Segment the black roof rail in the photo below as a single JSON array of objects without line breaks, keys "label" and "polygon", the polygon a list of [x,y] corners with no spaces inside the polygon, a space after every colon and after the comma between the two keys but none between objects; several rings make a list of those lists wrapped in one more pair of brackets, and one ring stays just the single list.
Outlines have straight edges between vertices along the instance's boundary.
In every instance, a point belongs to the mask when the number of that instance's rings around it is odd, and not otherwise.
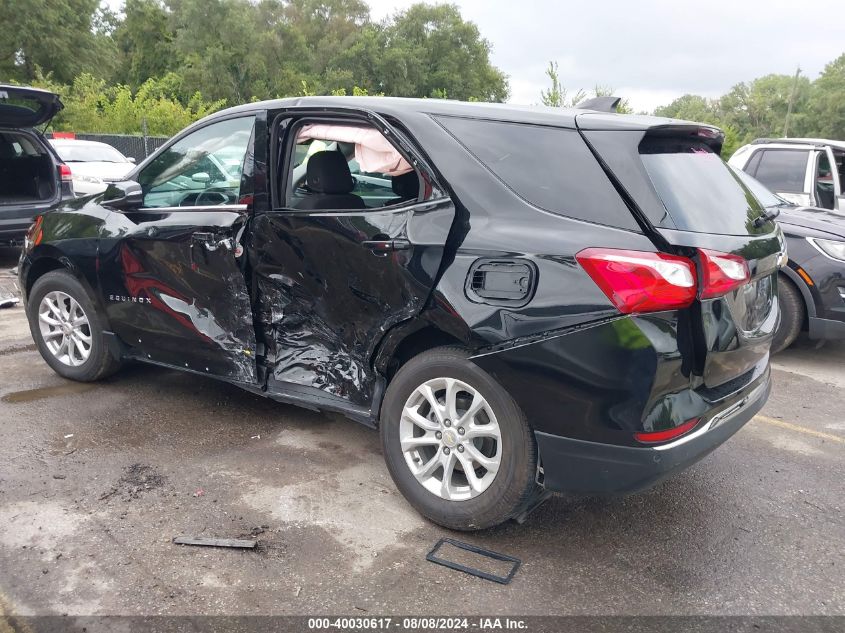
[{"label": "black roof rail", "polygon": [[607,96],[601,96],[597,97],[591,98],[582,101],[577,104],[577,109],[586,109],[604,112],[608,112],[612,113],[617,111],[617,107],[621,101],[621,97]]}]

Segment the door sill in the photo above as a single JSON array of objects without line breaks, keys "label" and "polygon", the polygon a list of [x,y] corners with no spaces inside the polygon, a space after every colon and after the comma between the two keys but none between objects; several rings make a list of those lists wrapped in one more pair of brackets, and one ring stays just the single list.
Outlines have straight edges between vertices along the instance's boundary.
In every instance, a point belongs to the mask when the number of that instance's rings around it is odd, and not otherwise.
[{"label": "door sill", "polygon": [[346,399],[326,392],[320,389],[295,383],[279,381],[269,378],[265,395],[270,398],[277,401],[297,405],[315,411],[328,411],[340,413],[353,420],[373,429],[377,428],[376,419],[371,410],[364,406],[352,404]]}]

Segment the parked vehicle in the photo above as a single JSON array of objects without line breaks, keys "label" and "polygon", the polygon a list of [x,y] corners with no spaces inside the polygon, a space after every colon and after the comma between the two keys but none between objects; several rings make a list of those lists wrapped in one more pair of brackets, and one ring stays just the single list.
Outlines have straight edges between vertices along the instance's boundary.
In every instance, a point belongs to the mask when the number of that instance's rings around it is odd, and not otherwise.
[{"label": "parked vehicle", "polygon": [[36,214],[42,213],[58,204],[62,198],[70,198],[74,196],[70,169],[59,157],[36,126],[48,123],[63,106],[57,94],[29,87],[0,85],[0,244],[10,244],[21,243]]},{"label": "parked vehicle", "polygon": [[109,182],[121,182],[135,166],[135,159],[125,157],[120,151],[108,144],[94,141],[75,139],[51,139],[50,142],[64,162],[72,165],[73,182],[74,190],[77,195],[89,195],[104,192]]},{"label": "parked vehicle", "polygon": [[802,331],[812,340],[845,339],[845,217],[823,209],[797,206],[771,192],[761,183],[742,171],[736,170],[746,185],[765,208],[780,211],[777,220],[784,232],[789,257],[788,266],[782,269],[778,283],[778,293],[781,311],[781,321],[776,332],[772,348],[774,354],[792,345]]},{"label": "parked vehicle", "polygon": [[[279,401],[335,412],[380,430],[383,452],[396,485],[414,507],[431,520],[453,529],[480,529],[523,516],[549,491],[626,493],[643,489],[700,459],[736,432],[763,406],[770,389],[769,350],[778,323],[777,270],[785,260],[782,231],[719,157],[723,134],[713,127],[664,119],[586,111],[385,98],[313,97],[251,103],[218,112],[189,127],[102,195],[78,200],[37,219],[21,259],[20,274],[33,338],[46,362],[59,374],[73,380],[98,381],[132,359],[218,378]],[[237,150],[243,161],[237,181],[219,167]]]},{"label": "parked vehicle", "polygon": [[791,138],[787,139],[758,139],[738,149],[730,158],[729,164],[745,171],[765,185],[768,189],[797,206],[804,207],[817,207],[835,211],[845,214],[845,141],[818,139]]}]

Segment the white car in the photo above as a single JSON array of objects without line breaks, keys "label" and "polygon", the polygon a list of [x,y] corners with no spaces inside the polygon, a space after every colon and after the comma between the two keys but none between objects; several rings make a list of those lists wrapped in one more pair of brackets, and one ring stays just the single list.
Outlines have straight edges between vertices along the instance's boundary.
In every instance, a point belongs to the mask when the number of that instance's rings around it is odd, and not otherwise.
[{"label": "white car", "polygon": [[126,176],[135,166],[134,158],[128,158],[115,148],[107,144],[99,142],[73,139],[52,139],[50,142],[64,162],[70,165],[72,173],[74,190],[77,196],[96,194],[106,190],[108,183],[124,180]]},{"label": "white car", "polygon": [[751,175],[773,192],[792,203],[803,207],[818,207],[845,214],[845,142],[825,139],[791,138],[776,139],[758,139],[738,149],[727,163]]}]

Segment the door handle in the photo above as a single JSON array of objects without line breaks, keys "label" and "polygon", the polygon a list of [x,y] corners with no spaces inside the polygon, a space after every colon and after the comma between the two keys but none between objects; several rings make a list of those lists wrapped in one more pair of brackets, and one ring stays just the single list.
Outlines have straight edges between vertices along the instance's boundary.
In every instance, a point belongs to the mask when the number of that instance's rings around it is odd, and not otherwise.
[{"label": "door handle", "polygon": [[362,246],[374,252],[373,253],[378,255],[401,250],[409,250],[411,245],[409,241],[404,239],[387,239],[383,240],[368,240],[361,242]]}]

